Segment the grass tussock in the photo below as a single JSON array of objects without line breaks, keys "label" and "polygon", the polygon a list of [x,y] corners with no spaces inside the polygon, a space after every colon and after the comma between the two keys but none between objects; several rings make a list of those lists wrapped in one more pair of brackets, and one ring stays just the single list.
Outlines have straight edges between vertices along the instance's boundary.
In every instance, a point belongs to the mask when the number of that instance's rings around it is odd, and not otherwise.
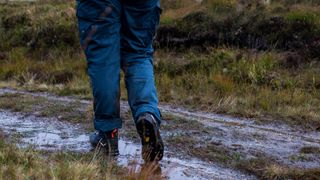
[{"label": "grass tussock", "polygon": [[307,146],[305,147],[303,147],[300,151],[300,153],[307,154],[320,154],[320,148],[319,147]]},{"label": "grass tussock", "polygon": [[[159,29],[157,40],[159,48],[155,56],[155,70],[156,82],[161,102],[165,102],[182,105],[190,108],[249,117],[256,117],[266,122],[272,119],[281,119],[279,121],[311,128],[319,127],[320,111],[319,107],[320,96],[319,91],[320,85],[318,53],[319,24],[318,4],[314,2],[297,1],[291,4],[286,1],[272,2],[268,4],[262,4],[257,1],[242,2],[231,0],[207,0],[200,2],[188,0],[162,1],[164,11],[162,15],[163,26]],[[79,95],[90,98],[90,89],[89,80],[87,75],[85,58],[80,49],[76,29],[75,4],[72,0],[65,3],[49,1],[44,1],[40,3],[9,3],[1,6],[0,25],[0,58],[0,80],[12,83],[15,87],[33,90],[54,92],[60,95]],[[125,84],[121,81],[122,99],[126,100]],[[5,86],[11,85],[2,83]],[[190,48],[185,47],[189,44]]]},{"label": "grass tussock", "polygon": [[[301,2],[288,5],[282,2],[262,3],[266,1],[247,1],[223,0],[208,0],[188,7],[199,6],[196,10],[186,12],[182,18],[179,10],[175,10],[176,14],[172,13],[165,13],[162,15],[163,25],[160,27],[156,41],[158,46],[162,48],[168,47],[178,49],[187,49],[195,46],[205,50],[207,46],[222,46],[248,48],[263,50],[271,50],[275,49],[283,51],[295,51],[304,56],[310,58],[319,58],[319,45],[320,25],[319,21],[320,17],[318,4],[310,4]],[[183,5],[180,10],[187,9]]]},{"label": "grass tussock", "polygon": [[253,173],[259,177],[261,179],[290,179],[294,180],[307,179],[313,180],[319,179],[320,175],[320,170],[319,168],[311,169],[289,168],[285,166],[276,164],[267,159],[259,158],[256,159],[241,161],[237,164],[237,168],[238,168],[247,172],[249,172]]},{"label": "grass tussock", "polygon": [[282,54],[272,53],[247,53],[240,51],[220,49],[211,51],[209,54],[203,54],[193,53],[168,56],[169,52],[165,52],[155,66],[156,70],[157,83],[161,100],[172,102],[190,107],[199,109],[249,117],[261,117],[262,120],[268,120],[267,116],[280,118],[286,122],[311,127],[314,125],[319,126],[319,113],[318,106],[319,100],[318,85],[319,78],[316,72],[319,70],[319,65],[315,64],[293,69],[287,67],[291,62],[286,59]]},{"label": "grass tussock", "polygon": [[[162,4],[163,12],[161,18],[161,23],[155,43],[158,49],[155,55],[155,70],[156,82],[161,102],[181,105],[188,108],[247,117],[255,117],[258,121],[284,123],[301,126],[313,130],[320,129],[320,77],[319,73],[320,25],[319,1],[303,0],[292,1],[282,0],[264,4],[264,1],[206,0],[199,2],[192,0],[163,0]],[[38,91],[48,91],[63,95],[79,95],[85,97],[91,97],[88,77],[86,73],[86,62],[79,45],[74,1],[60,1],[42,0],[37,3],[5,3],[0,6],[0,87],[12,87]],[[103,161],[91,162],[90,155],[68,154],[45,154],[30,149],[22,150],[0,139],[0,178],[19,179],[150,179],[154,167],[138,173]],[[259,176],[262,179],[318,179],[320,169],[308,169],[288,168],[264,159],[243,160],[241,155],[214,144],[207,144],[200,146],[197,140],[178,135],[169,137],[167,141],[182,150],[189,149],[189,154],[203,159],[214,160]],[[84,112],[75,104],[57,105],[54,101],[50,102],[40,98],[0,95],[0,108],[29,113],[36,112],[41,116],[55,117],[57,112],[61,113],[62,120],[77,122],[92,119],[92,106]],[[198,124],[192,124],[188,121],[174,120],[174,126],[163,126],[167,130],[190,126],[190,132],[195,129],[204,129]],[[319,149],[314,147],[304,147],[300,152],[306,154],[319,154]],[[121,85],[122,99],[127,99],[123,79]],[[47,107],[41,108],[45,103]]]},{"label": "grass tussock", "polygon": [[3,135],[1,135],[0,144],[0,178],[3,179],[150,179],[148,178],[157,179],[162,179],[159,175],[155,174],[155,165],[146,166],[141,172],[135,172],[133,167],[132,169],[118,166],[114,161],[107,160],[106,158],[92,160],[93,154],[91,153],[87,154],[67,153],[52,153],[35,151],[31,148],[25,149],[20,149],[15,146],[4,141]]},{"label": "grass tussock", "polygon": [[[248,117],[255,117],[265,122],[276,119],[286,123],[304,126],[310,129],[320,127],[320,96],[319,92],[320,84],[320,77],[318,73],[320,67],[318,62],[312,60],[309,64],[299,61],[300,56],[292,53],[262,52],[234,49],[209,49],[205,53],[195,50],[179,53],[166,50],[158,50],[155,56],[155,70],[156,82],[161,102],[168,102],[174,104],[179,104],[188,108]],[[52,92],[62,95],[80,95],[84,97],[90,97],[90,87],[86,69],[85,61],[81,55],[78,60],[67,56],[60,60],[45,62],[25,58],[17,51],[13,51],[9,59],[0,63],[3,68],[0,69],[0,76],[2,80],[13,82],[14,86],[21,87],[31,90]],[[121,87],[122,93],[122,99],[126,100],[126,90],[122,79]],[[9,86],[5,82],[4,86]]]},{"label": "grass tussock", "polygon": [[78,46],[77,27],[75,15],[74,3],[69,2],[65,4],[44,3],[16,4],[1,5],[0,10],[3,12],[0,16],[0,22],[1,26],[0,30],[1,34],[0,38],[3,43],[1,43],[0,47],[2,51],[7,51],[13,47],[27,47],[28,51],[31,51],[33,55],[39,58],[46,58],[50,50],[59,49],[59,50],[66,49],[74,49]]}]

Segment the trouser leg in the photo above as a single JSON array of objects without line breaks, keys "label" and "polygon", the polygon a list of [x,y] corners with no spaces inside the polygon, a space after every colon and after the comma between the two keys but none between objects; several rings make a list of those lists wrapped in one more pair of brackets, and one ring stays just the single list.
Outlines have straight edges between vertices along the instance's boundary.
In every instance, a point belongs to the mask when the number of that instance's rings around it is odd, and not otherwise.
[{"label": "trouser leg", "polygon": [[88,69],[94,100],[94,126],[96,130],[105,131],[109,131],[117,128],[121,128],[120,109],[119,99],[120,93],[119,87],[120,73],[120,21],[121,5],[118,0],[79,0],[77,6],[77,13],[81,44],[86,56]]},{"label": "trouser leg", "polygon": [[131,108],[134,119],[137,120],[142,113],[148,112],[154,115],[158,122],[161,123],[161,116],[158,107],[158,99],[154,81],[153,62],[153,52],[152,41],[159,23],[160,13],[159,0],[123,0],[123,8],[121,21],[122,25],[121,32],[121,55],[122,67],[125,73],[125,79],[128,95],[129,104]]}]

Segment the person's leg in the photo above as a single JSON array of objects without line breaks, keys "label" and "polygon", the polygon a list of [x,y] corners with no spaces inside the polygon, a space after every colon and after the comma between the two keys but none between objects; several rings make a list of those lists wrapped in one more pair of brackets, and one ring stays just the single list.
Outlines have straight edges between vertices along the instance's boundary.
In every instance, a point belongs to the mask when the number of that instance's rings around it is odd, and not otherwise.
[{"label": "person's leg", "polygon": [[159,0],[124,0],[121,23],[122,21],[121,38],[121,53],[122,67],[125,73],[125,79],[128,96],[129,105],[130,105],[135,122],[137,121],[140,115],[147,112],[152,114],[156,119],[159,125],[161,122],[161,116],[158,107],[158,99],[154,81],[153,62],[153,51],[152,42],[159,22],[160,14],[160,4]]},{"label": "person's leg", "polygon": [[161,116],[158,107],[158,99],[154,80],[153,63],[153,52],[152,41],[159,23],[160,13],[160,5],[159,0],[124,0],[121,23],[122,23],[121,36],[121,53],[122,67],[125,73],[125,78],[128,94],[128,98],[131,109],[142,144],[142,156],[145,161],[158,161],[162,159],[164,150],[164,146],[162,140],[159,129],[161,121]]},{"label": "person's leg", "polygon": [[120,31],[121,23],[120,25],[121,3],[117,0],[77,0],[77,13],[80,36],[80,41],[83,49],[84,49],[87,60],[88,69],[88,73],[90,77],[94,100],[94,126],[96,130],[104,132],[111,131],[115,129],[121,128],[119,97],[120,93],[119,91],[120,69]]}]

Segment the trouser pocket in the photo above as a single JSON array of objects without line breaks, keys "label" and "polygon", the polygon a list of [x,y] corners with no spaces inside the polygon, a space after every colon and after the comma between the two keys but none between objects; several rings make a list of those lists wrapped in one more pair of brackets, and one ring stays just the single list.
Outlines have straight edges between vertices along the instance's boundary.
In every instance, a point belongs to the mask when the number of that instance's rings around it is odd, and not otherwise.
[{"label": "trouser pocket", "polygon": [[116,22],[119,22],[120,14],[116,8],[114,7],[112,3],[107,0],[83,0],[81,1],[77,1],[77,10],[78,26],[81,46],[85,53],[88,61],[91,61],[94,56],[100,53],[99,49],[109,46],[114,43],[116,33],[119,32],[120,25]]}]

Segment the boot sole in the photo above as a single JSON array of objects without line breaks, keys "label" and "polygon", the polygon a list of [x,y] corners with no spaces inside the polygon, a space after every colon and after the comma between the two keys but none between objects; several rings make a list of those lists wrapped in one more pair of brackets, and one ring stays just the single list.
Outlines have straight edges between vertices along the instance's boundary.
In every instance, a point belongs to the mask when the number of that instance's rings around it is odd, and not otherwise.
[{"label": "boot sole", "polygon": [[143,119],[141,119],[137,124],[137,129],[142,141],[142,156],[144,160],[148,162],[151,161],[159,161],[163,158],[164,148],[163,142],[161,137],[160,132],[155,125],[147,120]]}]

